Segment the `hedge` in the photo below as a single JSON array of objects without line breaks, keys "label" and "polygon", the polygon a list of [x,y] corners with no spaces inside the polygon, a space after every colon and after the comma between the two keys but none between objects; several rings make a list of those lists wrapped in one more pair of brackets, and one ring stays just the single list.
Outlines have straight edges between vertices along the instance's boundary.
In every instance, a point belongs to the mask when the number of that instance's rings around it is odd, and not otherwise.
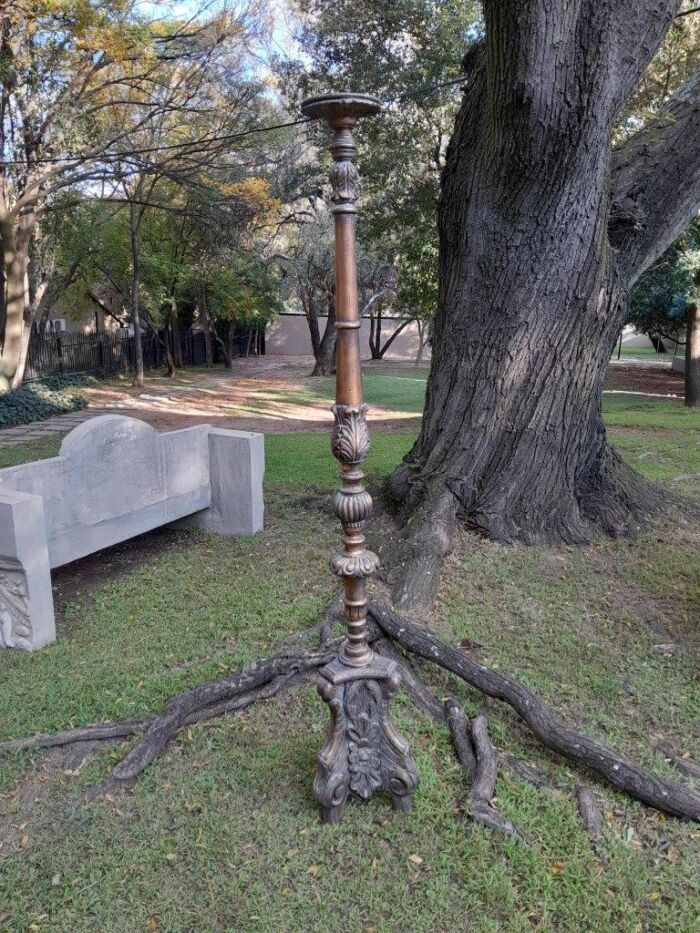
[{"label": "hedge", "polygon": [[11,390],[0,396],[0,427],[8,427],[46,419],[53,416],[87,408],[87,402],[80,394],[74,391],[75,387],[87,384],[91,379],[81,374],[67,374],[47,376],[24,384],[19,389]]}]

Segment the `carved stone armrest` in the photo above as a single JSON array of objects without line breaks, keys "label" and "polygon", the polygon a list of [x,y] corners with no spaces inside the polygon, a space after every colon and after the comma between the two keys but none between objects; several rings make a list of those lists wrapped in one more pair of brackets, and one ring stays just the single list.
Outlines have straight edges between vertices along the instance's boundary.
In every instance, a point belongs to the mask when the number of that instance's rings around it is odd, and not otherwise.
[{"label": "carved stone armrest", "polygon": [[55,627],[47,539],[42,498],[36,495],[0,488],[0,648],[21,648],[33,651],[55,640]]}]

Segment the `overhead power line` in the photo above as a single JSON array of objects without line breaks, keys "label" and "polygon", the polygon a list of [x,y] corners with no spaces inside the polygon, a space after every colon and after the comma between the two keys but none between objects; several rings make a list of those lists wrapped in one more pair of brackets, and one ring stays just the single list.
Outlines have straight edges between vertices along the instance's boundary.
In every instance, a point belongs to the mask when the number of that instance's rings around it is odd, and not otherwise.
[{"label": "overhead power line", "polygon": [[[87,161],[116,162],[122,159],[127,160],[135,156],[167,151],[180,150],[184,156],[199,148],[206,147],[213,143],[221,143],[232,142],[252,136],[309,123],[308,117],[266,126],[257,127],[244,131],[169,144],[131,149],[123,153],[106,151],[89,157],[83,154],[77,154],[33,159],[31,164],[58,164],[75,162],[77,167]],[[398,103],[428,95],[446,87],[464,83],[466,76],[409,91],[385,100],[385,104]],[[4,166],[28,164],[26,160],[0,160],[0,165]]]},{"label": "overhead power line", "polygon": [[[31,164],[51,164],[77,162],[76,166],[87,161],[117,161],[130,158],[136,155],[179,149],[185,154],[195,148],[207,146],[212,143],[229,142],[259,134],[273,131],[310,122],[308,118],[302,118],[295,120],[268,126],[257,127],[250,130],[217,136],[203,137],[199,139],[164,145],[138,148],[119,153],[106,151],[92,156],[78,154],[34,159]],[[0,160],[0,165],[26,165],[28,160]]]}]

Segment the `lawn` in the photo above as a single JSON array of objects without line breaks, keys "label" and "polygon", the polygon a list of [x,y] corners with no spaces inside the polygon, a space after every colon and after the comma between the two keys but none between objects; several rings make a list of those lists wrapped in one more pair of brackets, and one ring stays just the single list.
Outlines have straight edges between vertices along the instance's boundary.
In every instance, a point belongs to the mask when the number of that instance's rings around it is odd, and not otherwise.
[{"label": "lawn", "polygon": [[[581,825],[571,793],[583,776],[540,750],[511,714],[432,670],[423,672],[439,694],[455,690],[470,713],[485,708],[498,746],[544,771],[551,788],[537,791],[502,769],[497,786],[499,806],[528,836],[530,847],[489,834],[464,816],[465,786],[446,731],[398,700],[395,717],[414,747],[422,780],[411,816],[395,815],[382,800],[350,804],[340,827],[319,824],[310,782],[328,714],[309,683],[278,701],[186,731],[131,791],[76,808],[79,791],[104,775],[129,745],[110,745],[78,769],[60,753],[12,754],[0,761],[0,924],[9,930],[92,931],[411,931],[694,931],[700,928],[700,830],[649,810],[596,783],[589,775],[606,820],[605,840],[594,847]],[[271,652],[278,641],[317,620],[336,591],[326,565],[338,535],[329,505],[337,474],[324,433],[267,436],[266,530],[258,536],[234,540],[166,529],[55,573],[59,636],[55,645],[32,656],[18,652],[0,655],[0,736],[15,736],[157,710],[171,693]],[[449,559],[432,624],[442,637],[465,644],[487,663],[521,678],[564,716],[670,776],[673,768],[650,749],[659,734],[700,760],[700,691],[697,677],[700,559],[696,529],[661,525],[631,541],[603,541],[587,549],[505,547],[465,534]],[[700,498],[700,415],[677,403],[606,394],[605,413],[613,440],[639,471]],[[419,412],[425,378],[369,374],[368,399],[396,410]],[[412,433],[382,434],[376,426],[369,471],[385,476],[410,445]],[[0,465],[55,454],[61,439],[54,437],[0,452]],[[375,521],[369,535],[380,554],[387,546]]]}]

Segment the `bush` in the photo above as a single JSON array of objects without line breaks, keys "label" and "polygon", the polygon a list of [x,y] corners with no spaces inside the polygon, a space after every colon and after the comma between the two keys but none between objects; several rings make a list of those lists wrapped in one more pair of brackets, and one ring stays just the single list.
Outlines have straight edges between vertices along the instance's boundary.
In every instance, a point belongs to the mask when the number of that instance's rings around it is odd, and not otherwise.
[{"label": "bush", "polygon": [[87,384],[91,379],[81,374],[67,374],[65,375],[52,375],[23,384],[19,389],[11,390],[0,397],[0,427],[8,427],[46,419],[53,416],[87,408],[87,402],[80,394],[74,391],[75,387]]}]

